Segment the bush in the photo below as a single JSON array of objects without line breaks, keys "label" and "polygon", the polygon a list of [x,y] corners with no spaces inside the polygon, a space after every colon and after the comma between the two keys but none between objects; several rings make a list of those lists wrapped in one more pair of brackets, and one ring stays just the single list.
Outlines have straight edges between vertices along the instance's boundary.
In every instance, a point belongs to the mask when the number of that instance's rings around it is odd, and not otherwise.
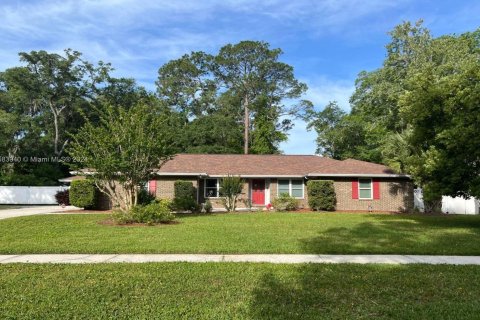
[{"label": "bush", "polygon": [[236,211],[236,203],[239,196],[242,192],[243,186],[245,181],[238,176],[227,175],[229,176],[222,178],[220,185],[220,189],[219,191],[222,198],[222,203],[225,208],[227,212]]},{"label": "bush", "polygon": [[137,204],[140,205],[145,205],[149,204],[154,201],[156,199],[154,195],[153,195],[145,189],[143,188],[139,190],[138,195]]},{"label": "bush", "polygon": [[213,208],[211,203],[210,200],[207,199],[205,202],[203,207],[206,213],[210,213],[212,212],[212,208]]},{"label": "bush", "polygon": [[62,205],[66,205],[66,206],[70,205],[69,196],[69,190],[67,189],[59,191],[55,194],[55,197],[57,204]]},{"label": "bush", "polygon": [[290,211],[298,209],[299,203],[298,205],[298,200],[291,196],[287,193],[283,193],[277,198],[275,198],[272,202],[273,207],[278,211]]},{"label": "bush", "polygon": [[198,205],[196,199],[196,189],[191,181],[187,181],[177,180],[174,184],[174,195],[173,206],[176,210],[183,211],[191,211],[193,212],[198,211]]},{"label": "bush", "polygon": [[74,206],[82,208],[91,208],[95,205],[96,195],[96,189],[92,180],[76,180],[72,181],[70,189],[69,194],[70,203]]},{"label": "bush", "polygon": [[118,211],[114,212],[113,217],[116,222],[121,224],[138,223],[143,223],[151,225],[158,223],[167,223],[172,221],[175,219],[175,215],[172,211],[172,205],[171,201],[162,199],[161,200],[157,200],[146,205],[138,205],[134,207],[129,211],[125,213],[125,212]]},{"label": "bush", "polygon": [[320,210],[331,211],[335,210],[336,202],[336,196],[334,186],[334,182],[331,180],[311,180],[307,182],[308,203],[309,207],[313,210]]}]

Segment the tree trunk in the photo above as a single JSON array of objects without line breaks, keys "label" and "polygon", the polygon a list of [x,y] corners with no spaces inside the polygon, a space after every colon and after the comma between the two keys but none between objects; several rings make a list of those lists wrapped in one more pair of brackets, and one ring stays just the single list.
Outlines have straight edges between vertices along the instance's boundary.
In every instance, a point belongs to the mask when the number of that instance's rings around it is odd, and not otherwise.
[{"label": "tree trunk", "polygon": [[244,109],[245,113],[244,118],[245,116],[244,123],[244,127],[245,125],[244,132],[244,154],[248,154],[249,152],[249,125],[250,127],[249,118],[249,107],[248,94],[244,99]]}]

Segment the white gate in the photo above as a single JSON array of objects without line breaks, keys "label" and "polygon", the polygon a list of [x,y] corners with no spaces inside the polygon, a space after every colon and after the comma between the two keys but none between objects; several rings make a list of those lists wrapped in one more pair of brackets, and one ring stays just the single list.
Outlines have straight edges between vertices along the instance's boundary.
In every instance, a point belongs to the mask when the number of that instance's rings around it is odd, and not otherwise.
[{"label": "white gate", "polygon": [[12,186],[0,186],[0,204],[26,204],[30,205],[39,204],[56,204],[55,194],[59,191],[63,190],[68,189],[68,187],[60,186],[46,187]]}]

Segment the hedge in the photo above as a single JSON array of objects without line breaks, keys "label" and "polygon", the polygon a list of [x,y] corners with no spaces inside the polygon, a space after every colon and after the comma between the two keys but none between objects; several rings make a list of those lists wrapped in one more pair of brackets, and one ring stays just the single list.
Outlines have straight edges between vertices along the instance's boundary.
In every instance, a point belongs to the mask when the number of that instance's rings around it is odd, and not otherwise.
[{"label": "hedge", "polygon": [[320,210],[331,211],[335,210],[336,202],[336,196],[334,186],[334,182],[331,180],[311,180],[307,182],[308,202],[309,207],[313,210]]},{"label": "hedge", "polygon": [[71,182],[71,186],[69,190],[69,198],[71,205],[82,208],[90,208],[94,207],[96,198],[96,189],[92,180],[76,180]]},{"label": "hedge", "polygon": [[174,184],[174,196],[173,205],[176,210],[185,211],[187,210],[192,211],[198,211],[198,205],[196,199],[196,195],[197,191],[192,182],[190,181],[177,180]]}]

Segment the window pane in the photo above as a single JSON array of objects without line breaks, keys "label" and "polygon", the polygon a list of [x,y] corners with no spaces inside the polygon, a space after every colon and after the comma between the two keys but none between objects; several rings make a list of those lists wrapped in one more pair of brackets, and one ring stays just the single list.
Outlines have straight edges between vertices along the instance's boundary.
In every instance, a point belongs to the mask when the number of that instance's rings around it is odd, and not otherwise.
[{"label": "window pane", "polygon": [[360,189],[360,198],[363,199],[368,199],[372,198],[371,195],[371,189]]},{"label": "window pane", "polygon": [[303,190],[301,189],[292,189],[292,195],[293,197],[302,198],[303,196]]},{"label": "window pane", "polygon": [[217,184],[217,179],[206,179],[206,188],[215,188],[216,190]]},{"label": "window pane", "polygon": [[217,180],[218,179],[206,179],[206,183],[205,194],[206,197],[218,197]]},{"label": "window pane", "polygon": [[371,180],[369,179],[359,179],[359,184],[360,188],[371,188]]},{"label": "window pane", "polygon": [[291,180],[292,185],[292,189],[303,189],[303,181],[301,180]]},{"label": "window pane", "polygon": [[279,195],[283,193],[285,193],[289,194],[289,180],[278,180],[278,193]]},{"label": "window pane", "polygon": [[298,197],[299,198],[303,197],[303,180],[291,180],[292,190],[292,194],[290,194],[294,197]]}]

